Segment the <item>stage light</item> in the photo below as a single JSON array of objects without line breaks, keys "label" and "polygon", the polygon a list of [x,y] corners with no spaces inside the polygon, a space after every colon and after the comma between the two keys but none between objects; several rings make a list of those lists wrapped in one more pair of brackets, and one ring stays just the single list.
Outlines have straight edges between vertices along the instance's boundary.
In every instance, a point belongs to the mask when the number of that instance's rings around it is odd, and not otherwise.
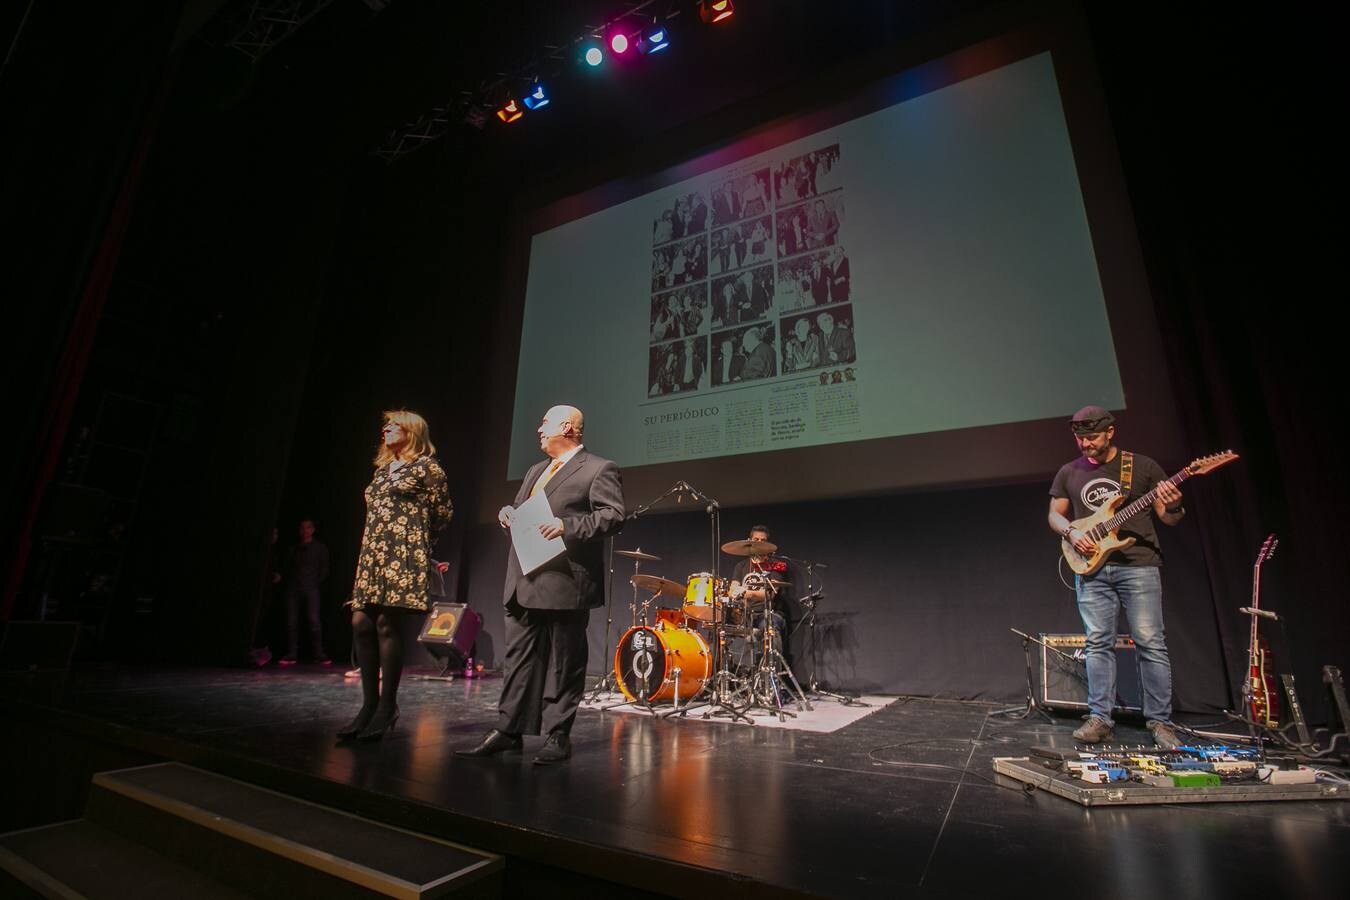
[{"label": "stage light", "polygon": [[499,119],[506,123],[514,122],[523,116],[523,111],[520,107],[520,104],[512,97],[501,107],[497,109],[496,114]]},{"label": "stage light", "polygon": [[710,24],[725,21],[734,15],[734,3],[730,0],[699,0],[698,5],[699,16],[703,22]]},{"label": "stage light", "polygon": [[603,50],[597,45],[592,44],[587,47],[583,54],[583,58],[588,65],[592,67],[597,67],[603,62],[604,56]]},{"label": "stage light", "polygon": [[638,44],[641,53],[648,54],[664,50],[669,46],[669,31],[663,26],[653,24],[653,25],[644,30]]},{"label": "stage light", "polygon": [[616,32],[610,37],[609,44],[614,53],[619,54],[625,53],[629,48],[629,40],[626,34],[620,32]]},{"label": "stage light", "polygon": [[551,102],[551,98],[542,84],[535,82],[528,93],[523,98],[523,102],[526,108],[530,110],[535,110],[543,107],[547,105]]}]

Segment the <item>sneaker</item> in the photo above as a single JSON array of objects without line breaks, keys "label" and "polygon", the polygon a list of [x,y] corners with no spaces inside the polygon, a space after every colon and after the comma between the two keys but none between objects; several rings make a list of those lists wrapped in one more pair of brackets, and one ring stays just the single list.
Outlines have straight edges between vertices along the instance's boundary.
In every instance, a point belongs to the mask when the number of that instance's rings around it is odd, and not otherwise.
[{"label": "sneaker", "polygon": [[1098,715],[1091,715],[1086,722],[1071,734],[1076,740],[1090,744],[1102,742],[1113,738],[1113,725]]},{"label": "sneaker", "polygon": [[326,656],[322,656],[316,660],[317,664],[328,667],[332,665],[332,659]]},{"label": "sneaker", "polygon": [[1161,750],[1170,751],[1175,749],[1180,745],[1180,741],[1172,727],[1168,723],[1151,719],[1146,725],[1153,738],[1154,745]]},{"label": "sneaker", "polygon": [[278,661],[278,665],[284,667],[293,666],[297,664],[297,659],[293,656],[287,656]]}]

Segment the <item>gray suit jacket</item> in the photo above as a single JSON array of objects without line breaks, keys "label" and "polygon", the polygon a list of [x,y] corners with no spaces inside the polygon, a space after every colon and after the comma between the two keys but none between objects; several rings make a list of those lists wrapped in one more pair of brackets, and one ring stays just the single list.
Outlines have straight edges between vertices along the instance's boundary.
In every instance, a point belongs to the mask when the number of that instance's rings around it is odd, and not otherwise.
[{"label": "gray suit jacket", "polygon": [[[513,549],[509,551],[503,598],[504,605],[514,597],[522,607],[544,609],[587,609],[604,605],[604,538],[620,532],[625,520],[625,513],[620,470],[614,462],[590,453],[584,447],[556,473],[543,490],[554,513],[562,522],[566,553],[533,573],[525,576]],[[553,460],[546,458],[530,468],[512,505],[518,506],[528,498],[531,489]]]}]

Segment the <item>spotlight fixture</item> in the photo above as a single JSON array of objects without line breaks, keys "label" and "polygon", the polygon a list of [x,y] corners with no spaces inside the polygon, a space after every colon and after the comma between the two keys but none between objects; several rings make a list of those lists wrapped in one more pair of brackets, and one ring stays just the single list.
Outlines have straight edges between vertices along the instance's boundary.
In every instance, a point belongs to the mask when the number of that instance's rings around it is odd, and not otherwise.
[{"label": "spotlight fixture", "polygon": [[628,36],[622,32],[616,32],[609,38],[609,44],[612,51],[616,54],[623,54],[630,48],[630,42]]},{"label": "spotlight fixture", "polygon": [[523,98],[523,102],[526,108],[530,110],[536,110],[548,105],[551,102],[551,98],[543,85],[537,81],[534,82],[529,91]]},{"label": "spotlight fixture", "polygon": [[586,63],[593,68],[600,66],[604,59],[604,52],[598,44],[588,44],[583,53],[583,58]]},{"label": "spotlight fixture", "polygon": [[724,21],[734,16],[734,3],[730,0],[699,0],[698,5],[699,18],[705,23],[711,24]]},{"label": "spotlight fixture", "polygon": [[644,54],[649,54],[664,50],[669,47],[669,30],[663,25],[653,24],[644,30],[638,43],[639,51]]},{"label": "spotlight fixture", "polygon": [[509,98],[505,104],[497,109],[496,114],[499,119],[507,124],[515,121],[522,117],[524,112],[515,98]]}]

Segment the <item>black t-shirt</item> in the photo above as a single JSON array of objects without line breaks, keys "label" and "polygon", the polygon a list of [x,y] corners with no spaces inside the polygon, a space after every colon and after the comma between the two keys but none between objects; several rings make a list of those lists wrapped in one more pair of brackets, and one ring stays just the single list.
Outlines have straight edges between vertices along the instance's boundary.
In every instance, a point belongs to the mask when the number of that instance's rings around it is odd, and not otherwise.
[{"label": "black t-shirt", "polygon": [[[1081,456],[1061,467],[1050,488],[1051,498],[1068,499],[1071,504],[1070,520],[1081,519],[1097,511],[1110,496],[1120,493],[1121,464],[1123,453],[1118,451],[1110,462],[1098,465]],[[1130,547],[1112,552],[1106,559],[1106,564],[1137,566],[1162,566],[1162,557],[1151,506],[1121,525],[1118,531],[1120,537],[1136,537],[1136,543]],[[1127,503],[1147,493],[1168,477],[1157,462],[1148,457],[1135,453],[1131,488]]]}]

